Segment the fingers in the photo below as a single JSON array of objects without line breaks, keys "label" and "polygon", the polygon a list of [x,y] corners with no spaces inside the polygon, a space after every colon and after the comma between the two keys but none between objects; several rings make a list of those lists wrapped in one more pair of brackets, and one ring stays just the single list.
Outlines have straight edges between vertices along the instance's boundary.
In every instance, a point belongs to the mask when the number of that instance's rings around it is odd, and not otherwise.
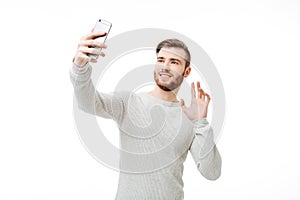
[{"label": "fingers", "polygon": [[86,54],[92,54],[99,55],[103,57],[106,55],[98,48],[91,48],[84,46],[80,46],[78,49],[78,51],[83,53]]},{"label": "fingers", "polygon": [[201,89],[200,84],[200,83],[198,80],[197,85],[198,98],[203,99],[204,93],[205,92]]},{"label": "fingers", "polygon": [[93,54],[98,55],[104,57],[105,55],[102,51],[101,53],[101,48],[107,48],[107,46],[106,45],[95,40],[94,39],[98,37],[102,37],[106,35],[106,33],[104,32],[92,32],[87,35],[81,38],[77,48],[77,52],[73,60],[73,63],[78,66],[81,67],[82,67],[88,62],[96,63],[98,61],[94,59],[93,59],[88,56],[89,54]]},{"label": "fingers", "polygon": [[207,97],[207,102],[209,103],[211,99],[209,95],[206,93],[205,92],[206,99]]},{"label": "fingers", "polygon": [[197,89],[202,88],[200,86],[200,82],[198,80],[197,82]]},{"label": "fingers", "polygon": [[205,91],[204,93],[203,89],[200,89],[198,93],[199,97],[201,100],[205,100]]},{"label": "fingers", "polygon": [[192,98],[196,98],[196,96],[195,85],[193,81],[191,84],[191,92]]},{"label": "fingers", "polygon": [[187,108],[183,99],[180,99],[180,103],[183,110],[184,111],[186,111]]},{"label": "fingers", "polygon": [[95,40],[82,40],[80,41],[78,46],[87,46],[103,48],[107,48],[107,47],[106,45]]},{"label": "fingers", "polygon": [[[209,95],[207,93],[206,94],[202,88],[201,89],[200,83],[201,82],[197,81],[197,98],[199,98],[201,100],[205,101],[205,100],[209,103],[211,99]],[[193,81],[191,85],[192,94],[192,98],[196,98],[196,96],[195,85]]]},{"label": "fingers", "polygon": [[[91,53],[93,47],[103,48],[107,48],[107,46],[106,45],[95,40],[94,39],[94,38],[99,37],[105,36],[107,34],[104,32],[92,32],[86,36],[82,37],[78,45],[78,50],[84,53]],[[97,52],[96,52],[92,54],[97,54],[98,56]],[[91,49],[88,49],[89,48]]]},{"label": "fingers", "polygon": [[92,32],[87,35],[82,37],[81,39],[84,40],[89,40],[94,39],[98,37],[102,37],[106,35],[106,33],[104,32]]},{"label": "fingers", "polygon": [[205,96],[206,94],[202,88],[201,89],[200,83],[198,80],[197,84],[198,98],[202,99],[200,100],[205,100]]},{"label": "fingers", "polygon": [[183,99],[181,99],[180,102],[181,106],[184,107],[185,107],[185,103]]}]

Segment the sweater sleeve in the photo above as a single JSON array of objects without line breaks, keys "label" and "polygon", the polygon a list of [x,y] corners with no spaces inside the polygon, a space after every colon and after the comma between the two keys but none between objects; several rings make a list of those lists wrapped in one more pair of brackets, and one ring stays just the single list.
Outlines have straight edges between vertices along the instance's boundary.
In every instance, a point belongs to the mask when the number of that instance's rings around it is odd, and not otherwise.
[{"label": "sweater sleeve", "polygon": [[193,124],[194,127],[193,130],[195,134],[194,138],[189,149],[194,160],[198,170],[206,179],[211,180],[215,180],[219,178],[221,174],[221,163],[222,165],[221,157],[215,144],[214,139],[213,131],[205,117],[201,119],[195,120],[194,119]]},{"label": "sweater sleeve", "polygon": [[80,68],[73,64],[70,70],[70,78],[74,88],[74,94],[76,98],[79,108],[85,112],[105,118],[114,119],[112,120],[119,121],[122,116],[124,112],[124,105],[122,95],[116,93],[110,94],[99,93],[95,88],[91,78],[92,69],[91,65],[87,64],[84,67]]}]

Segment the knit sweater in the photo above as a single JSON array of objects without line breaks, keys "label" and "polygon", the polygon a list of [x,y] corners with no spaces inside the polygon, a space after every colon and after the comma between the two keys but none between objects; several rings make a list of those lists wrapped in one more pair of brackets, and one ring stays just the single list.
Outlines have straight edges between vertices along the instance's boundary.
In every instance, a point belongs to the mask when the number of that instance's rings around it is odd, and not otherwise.
[{"label": "knit sweater", "polygon": [[121,155],[120,156],[120,168],[118,188],[115,200],[179,200],[184,199],[184,194],[183,190],[184,184],[182,180],[184,165],[188,151],[190,152],[198,170],[204,177],[210,180],[215,180],[221,175],[221,158],[214,142],[213,131],[206,118],[204,118],[192,121],[187,118],[182,110],[179,102],[171,102],[158,99],[147,93],[139,93],[121,92],[110,94],[97,92],[91,79],[92,67],[88,64],[81,68],[73,65],[70,70],[70,75],[79,108],[88,113],[113,120],[117,123],[119,130]]}]

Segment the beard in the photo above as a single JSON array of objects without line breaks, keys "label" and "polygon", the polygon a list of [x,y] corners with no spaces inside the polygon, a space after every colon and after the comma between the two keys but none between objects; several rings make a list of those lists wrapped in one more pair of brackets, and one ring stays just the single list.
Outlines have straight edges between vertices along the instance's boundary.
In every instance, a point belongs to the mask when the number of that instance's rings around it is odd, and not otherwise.
[{"label": "beard", "polygon": [[162,81],[160,78],[160,74],[161,72],[165,73],[169,73],[170,75],[170,71],[168,70],[159,70],[161,71],[155,70],[154,73],[154,79],[158,87],[163,90],[168,92],[172,91],[180,86],[183,81],[183,77],[184,73],[182,74],[174,74],[173,72],[171,77],[168,78],[170,79],[166,81]]}]

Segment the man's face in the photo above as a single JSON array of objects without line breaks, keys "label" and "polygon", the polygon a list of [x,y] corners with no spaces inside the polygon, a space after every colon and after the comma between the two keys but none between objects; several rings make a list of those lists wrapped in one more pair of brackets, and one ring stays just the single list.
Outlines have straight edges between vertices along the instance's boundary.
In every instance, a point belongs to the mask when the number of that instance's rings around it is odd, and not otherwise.
[{"label": "man's face", "polygon": [[165,50],[160,50],[160,51],[157,55],[157,60],[156,67],[154,71],[154,79],[156,83],[162,90],[167,91],[171,91],[179,87],[183,81],[185,69],[185,65],[186,61],[179,55],[184,55],[184,50],[177,48],[168,48]]}]

